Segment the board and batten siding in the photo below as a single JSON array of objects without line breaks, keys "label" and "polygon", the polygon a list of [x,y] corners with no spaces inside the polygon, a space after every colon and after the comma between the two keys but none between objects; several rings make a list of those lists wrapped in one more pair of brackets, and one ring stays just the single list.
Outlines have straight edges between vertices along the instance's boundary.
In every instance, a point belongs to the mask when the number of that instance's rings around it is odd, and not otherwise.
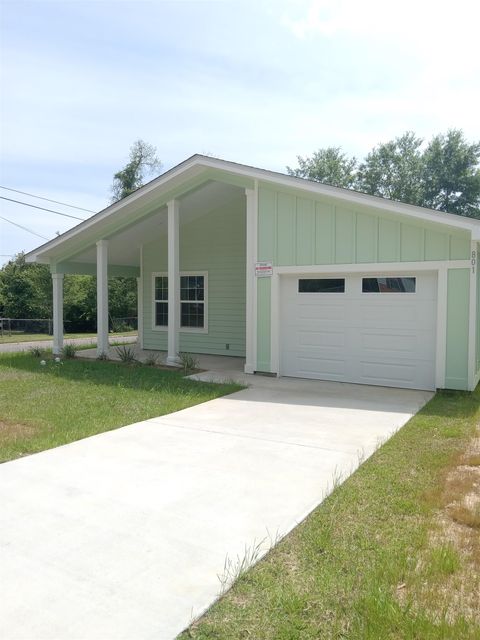
[{"label": "board and batten siding", "polygon": [[[347,205],[326,197],[312,198],[297,190],[285,191],[261,184],[259,188],[258,213],[258,261],[271,261],[276,266],[299,266],[318,265],[321,273],[321,265],[376,263],[391,263],[437,261],[465,260],[470,258],[470,238],[468,232],[446,228],[434,223],[413,219],[361,205]],[[468,269],[448,269],[447,351],[446,364],[447,387],[467,388],[467,357],[464,353],[468,346]],[[270,334],[271,330],[271,311],[270,307],[271,287],[270,279],[265,278],[258,281],[257,294],[257,370],[271,372]],[[480,367],[480,346],[477,359]]]},{"label": "board and batten siding", "polygon": [[[207,271],[208,275],[208,333],[180,332],[180,350],[185,352],[240,356],[245,356],[246,318],[246,234],[245,201],[243,197],[230,202],[227,206],[213,210],[200,217],[180,226],[180,271],[185,272]],[[143,283],[144,349],[167,350],[167,330],[153,330],[152,272],[167,272],[167,238],[165,233],[162,237],[143,246]]]}]

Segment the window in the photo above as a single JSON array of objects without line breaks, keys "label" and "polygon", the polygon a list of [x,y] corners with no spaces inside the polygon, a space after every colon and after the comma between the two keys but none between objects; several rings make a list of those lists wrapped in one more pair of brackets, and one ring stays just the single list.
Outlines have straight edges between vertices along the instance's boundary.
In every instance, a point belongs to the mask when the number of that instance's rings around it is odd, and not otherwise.
[{"label": "window", "polygon": [[362,293],[415,293],[416,289],[416,277],[369,277],[362,279]]},{"label": "window", "polygon": [[[207,273],[193,273],[185,274],[181,273],[180,278],[180,330],[207,332],[207,310],[206,306],[207,290]],[[164,273],[155,273],[153,277],[153,329],[166,330],[168,326],[168,275]]]},{"label": "window", "polygon": [[298,289],[299,293],[345,293],[345,279],[324,278],[322,279],[299,279]]},{"label": "window", "polygon": [[168,277],[164,275],[159,276],[154,276],[154,323],[155,327],[161,327],[166,328],[168,325]]},{"label": "window", "polygon": [[180,324],[181,328],[196,328],[203,329],[205,326],[205,275],[182,275],[180,279],[180,305],[181,309],[180,316]]}]

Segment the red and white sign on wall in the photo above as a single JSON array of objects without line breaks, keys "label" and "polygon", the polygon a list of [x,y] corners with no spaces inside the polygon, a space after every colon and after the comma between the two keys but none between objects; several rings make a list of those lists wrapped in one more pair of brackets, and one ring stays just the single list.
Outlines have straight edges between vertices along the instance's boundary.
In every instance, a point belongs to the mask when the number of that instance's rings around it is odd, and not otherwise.
[{"label": "red and white sign on wall", "polygon": [[268,277],[272,276],[273,272],[272,262],[257,262],[255,265],[255,273],[256,277]]}]

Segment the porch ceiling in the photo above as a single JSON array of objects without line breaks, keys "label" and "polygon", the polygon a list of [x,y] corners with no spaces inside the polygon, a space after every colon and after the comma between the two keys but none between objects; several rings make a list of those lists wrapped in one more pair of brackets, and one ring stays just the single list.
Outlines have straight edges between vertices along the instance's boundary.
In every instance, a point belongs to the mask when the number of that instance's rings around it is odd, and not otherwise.
[{"label": "porch ceiling", "polygon": [[[144,244],[162,236],[167,233],[167,206],[162,206],[154,212],[138,221],[106,237],[109,241],[109,264],[137,267],[140,265],[140,247]],[[184,225],[214,209],[227,205],[231,201],[240,197],[244,196],[244,189],[234,186],[214,181],[208,181],[193,191],[178,199],[180,203],[180,227]],[[91,265],[96,263],[96,246],[93,242],[89,247],[82,251],[62,259],[62,262]]]}]

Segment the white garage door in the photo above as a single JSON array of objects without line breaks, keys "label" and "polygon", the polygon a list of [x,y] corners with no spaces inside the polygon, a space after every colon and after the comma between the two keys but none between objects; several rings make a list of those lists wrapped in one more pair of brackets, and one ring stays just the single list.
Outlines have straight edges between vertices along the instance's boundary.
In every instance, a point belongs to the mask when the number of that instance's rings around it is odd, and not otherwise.
[{"label": "white garage door", "polygon": [[417,274],[386,276],[369,274],[342,276],[283,276],[281,284],[280,355],[280,374],[287,376],[420,389],[435,389],[436,299],[436,274]]}]

